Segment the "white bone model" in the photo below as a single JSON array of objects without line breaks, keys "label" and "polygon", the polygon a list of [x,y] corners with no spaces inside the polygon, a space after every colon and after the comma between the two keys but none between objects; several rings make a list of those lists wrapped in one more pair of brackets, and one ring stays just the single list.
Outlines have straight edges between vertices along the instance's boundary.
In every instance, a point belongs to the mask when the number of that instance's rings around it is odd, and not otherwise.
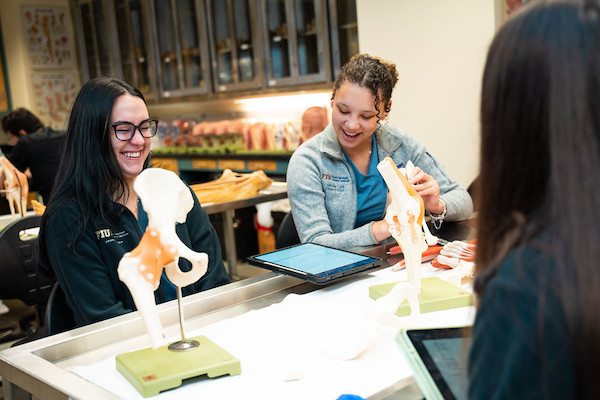
[{"label": "white bone model", "polygon": [[409,282],[415,287],[417,293],[421,294],[421,260],[422,254],[428,247],[423,232],[425,226],[424,217],[424,206],[423,201],[404,175],[396,166],[391,158],[387,157],[378,164],[378,169],[385,181],[391,195],[391,202],[386,211],[385,219],[388,224],[391,235],[396,240],[404,255]]},{"label": "white bone model", "polygon": [[5,156],[0,157],[0,182],[2,182],[2,176],[4,176],[4,187],[6,195],[13,218],[16,218],[15,207],[19,216],[24,216],[27,208],[27,199],[29,191],[29,185],[26,175],[17,169]]},{"label": "white bone model", "polygon": [[[401,248],[404,256],[409,281],[396,284],[386,296],[381,297],[364,308],[362,312],[355,313],[355,317],[342,323],[343,327],[328,344],[326,352],[331,358],[347,360],[355,358],[368,348],[378,336],[382,328],[389,327],[400,329],[405,328],[416,322],[420,313],[420,304],[417,297],[421,292],[421,264],[422,254],[428,247],[425,237],[430,236],[434,244],[438,240],[427,230],[424,220],[424,206],[423,201],[402,172],[396,167],[391,158],[387,157],[378,164],[378,168],[387,185],[391,195],[391,202],[387,209],[385,219],[389,227],[390,232]],[[396,317],[395,312],[406,299],[409,304],[411,312],[408,317]],[[412,168],[412,163],[408,162],[407,168]]]},{"label": "white bone model", "polygon": [[[134,190],[139,196],[148,215],[148,227],[138,246],[133,250],[123,256],[118,267],[119,278],[128,286],[137,308],[141,313],[154,349],[167,344],[157,312],[153,292],[159,287],[163,267],[165,268],[167,277],[177,288],[179,297],[181,287],[187,286],[197,281],[206,273],[208,262],[207,254],[193,251],[180,240],[175,230],[175,224],[185,222],[187,214],[193,207],[193,199],[190,190],[175,173],[159,168],[149,168],[140,173],[134,183]],[[178,264],[179,256],[191,261],[192,269],[186,273],[180,270]]]}]

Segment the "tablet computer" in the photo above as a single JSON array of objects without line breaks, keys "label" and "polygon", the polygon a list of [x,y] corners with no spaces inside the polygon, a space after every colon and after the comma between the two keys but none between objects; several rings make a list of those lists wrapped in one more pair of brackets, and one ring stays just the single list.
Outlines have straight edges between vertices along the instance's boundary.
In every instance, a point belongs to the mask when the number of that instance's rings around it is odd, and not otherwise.
[{"label": "tablet computer", "polygon": [[378,268],[383,261],[379,258],[369,256],[312,243],[303,243],[269,252],[248,257],[249,264],[303,279],[315,284],[325,284],[352,275]]},{"label": "tablet computer", "polygon": [[455,399],[460,400],[468,398],[467,367],[468,354],[471,342],[471,332],[470,327],[454,327],[450,328],[418,329],[400,332],[396,337],[400,348],[408,360],[418,385],[426,399]]}]

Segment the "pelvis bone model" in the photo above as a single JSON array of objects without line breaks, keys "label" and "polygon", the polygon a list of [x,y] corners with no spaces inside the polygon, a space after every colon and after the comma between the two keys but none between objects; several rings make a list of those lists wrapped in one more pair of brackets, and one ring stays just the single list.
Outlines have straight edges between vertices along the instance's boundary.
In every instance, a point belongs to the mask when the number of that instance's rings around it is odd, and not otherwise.
[{"label": "pelvis bone model", "polygon": [[4,174],[4,187],[12,216],[15,217],[15,207],[18,215],[24,216],[26,211],[28,193],[29,191],[29,185],[26,175],[18,170],[16,168],[6,157],[0,157],[0,179]]},{"label": "pelvis bone model", "polygon": [[[155,349],[166,344],[166,340],[162,332],[162,326],[155,308],[156,306],[153,293],[159,286],[163,268],[168,278],[177,288],[179,297],[181,288],[197,281],[206,273],[208,262],[208,254],[195,252],[186,246],[178,237],[175,228],[176,222],[183,223],[193,206],[193,199],[190,190],[175,173],[159,168],[149,168],[139,174],[134,183],[134,189],[139,196],[148,215],[148,226],[138,246],[133,250],[123,256],[118,267],[119,278],[128,286],[137,308],[141,314],[152,342]],[[191,261],[192,269],[186,273],[180,270],[178,264],[179,256]]]}]

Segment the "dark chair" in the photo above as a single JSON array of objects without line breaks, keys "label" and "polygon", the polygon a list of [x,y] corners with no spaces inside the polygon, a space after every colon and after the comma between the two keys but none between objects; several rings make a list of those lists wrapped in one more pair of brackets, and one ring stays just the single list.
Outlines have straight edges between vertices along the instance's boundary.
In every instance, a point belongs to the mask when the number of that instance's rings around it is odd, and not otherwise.
[{"label": "dark chair", "polygon": [[38,257],[37,232],[31,232],[40,226],[41,216],[36,215],[19,218],[0,230],[0,299],[18,299],[22,301],[28,306],[35,306],[36,313],[22,317],[19,323],[21,329],[31,337],[37,330],[32,321],[37,320],[38,327],[43,326],[43,317],[50,292],[56,279],[52,276],[48,276],[39,266]]},{"label": "dark chair", "polygon": [[479,176],[478,176],[471,182],[472,183],[468,186],[467,191],[471,197],[473,202],[473,211],[478,211],[477,192],[477,186],[479,183]]},{"label": "dark chair", "polygon": [[45,330],[48,335],[52,335],[64,332],[71,329],[75,328],[76,324],[73,317],[73,313],[67,305],[66,298],[64,293],[58,282],[56,282],[53,287],[49,297],[46,309],[44,321]]},{"label": "dark chair", "polygon": [[276,248],[281,248],[290,246],[296,244],[300,243],[300,239],[296,229],[291,210],[285,216],[282,221],[277,234],[276,241]]}]

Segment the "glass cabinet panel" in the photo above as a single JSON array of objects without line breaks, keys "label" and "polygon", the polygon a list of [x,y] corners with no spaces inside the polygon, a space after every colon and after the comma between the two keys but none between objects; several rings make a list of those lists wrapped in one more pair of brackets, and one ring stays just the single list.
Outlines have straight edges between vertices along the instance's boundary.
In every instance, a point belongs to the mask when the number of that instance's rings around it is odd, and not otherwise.
[{"label": "glass cabinet panel", "polygon": [[204,79],[201,66],[202,58],[200,54],[200,41],[198,35],[198,23],[196,14],[195,5],[193,0],[178,0],[178,22],[181,34],[181,50],[183,59],[182,64],[184,73],[183,75],[184,87],[194,87],[201,86]]},{"label": "glass cabinet panel", "polygon": [[161,94],[163,97],[178,96],[189,94],[207,93],[210,86],[209,82],[207,41],[204,32],[204,24],[198,21],[204,21],[203,5],[201,1],[187,0],[154,0],[154,9],[156,24],[156,32],[158,47],[158,58]]},{"label": "glass cabinet panel", "polygon": [[296,32],[297,51],[298,69],[298,74],[303,75],[314,74],[319,72],[319,60],[318,37],[316,22],[316,16],[315,5],[313,1],[299,0],[295,0]]},{"label": "glass cabinet panel", "polygon": [[288,25],[286,7],[286,0],[267,0],[268,37],[268,43],[270,58],[269,84],[275,84],[274,80],[284,78],[291,77],[291,59],[289,50],[291,46],[288,36]]},{"label": "glass cabinet panel", "polygon": [[115,16],[119,40],[119,46],[123,76],[125,80],[131,83],[141,91],[148,100],[155,97],[154,89],[152,83],[153,70],[151,66],[147,36],[147,24],[140,0],[114,0]]},{"label": "glass cabinet panel", "polygon": [[177,69],[176,39],[174,18],[171,7],[170,1],[156,0],[156,7],[157,22],[156,26],[158,33],[159,56],[161,71],[161,75],[162,91],[179,90],[180,84]]},{"label": "glass cabinet panel", "polygon": [[261,83],[262,79],[258,79],[260,74],[259,67],[261,64],[259,60],[263,57],[260,48],[260,35],[256,1],[240,0],[233,0],[233,13],[234,29],[233,34],[235,38],[237,53],[237,72],[240,82],[256,82],[258,87]]},{"label": "glass cabinet panel", "polygon": [[325,56],[328,52],[327,19],[325,0],[264,0],[264,12],[266,20],[266,45],[268,49],[267,82],[268,86],[279,86],[323,82],[327,81],[327,71],[329,71],[329,60]]},{"label": "glass cabinet panel", "polygon": [[76,12],[74,13],[75,25],[82,34],[84,40],[79,45],[81,57],[80,61],[82,66],[82,78],[85,80],[103,75],[118,73],[114,67],[115,60],[111,52],[110,37],[106,35],[107,29],[107,25],[110,24],[110,20],[107,16],[107,11],[102,0],[79,0],[76,4]]},{"label": "glass cabinet panel", "polygon": [[334,74],[333,79],[335,79],[342,65],[346,63],[351,57],[359,52],[356,0],[329,0],[330,16],[331,27],[330,27],[332,46],[332,61]]},{"label": "glass cabinet panel", "polygon": [[211,45],[211,53],[213,60],[213,74],[215,91],[220,92],[262,87],[262,78],[260,74],[261,56],[257,9],[255,0],[208,0],[208,10],[209,34]]}]

